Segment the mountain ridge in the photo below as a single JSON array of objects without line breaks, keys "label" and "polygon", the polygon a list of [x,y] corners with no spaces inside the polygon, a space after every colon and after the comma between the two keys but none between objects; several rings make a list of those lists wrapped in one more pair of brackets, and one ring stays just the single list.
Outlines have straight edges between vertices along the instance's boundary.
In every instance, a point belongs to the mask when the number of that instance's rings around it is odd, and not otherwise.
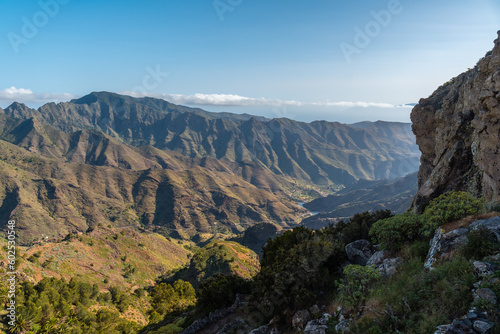
[{"label": "mountain ridge", "polygon": [[175,151],[190,157],[211,157],[235,162],[251,160],[262,164],[275,173],[318,184],[349,184],[360,178],[377,179],[402,176],[417,169],[419,154],[408,124],[378,122],[363,128],[332,122],[320,121],[305,123],[282,118],[265,121],[255,117],[243,119],[235,114],[215,117],[216,113],[174,105],[166,101],[150,98],[137,98],[102,92],[90,94],[79,99],[57,104],[49,103],[36,110],[16,103],[5,109],[4,114],[23,119],[36,118],[66,132],[95,129],[135,147],[150,145],[162,150]]}]

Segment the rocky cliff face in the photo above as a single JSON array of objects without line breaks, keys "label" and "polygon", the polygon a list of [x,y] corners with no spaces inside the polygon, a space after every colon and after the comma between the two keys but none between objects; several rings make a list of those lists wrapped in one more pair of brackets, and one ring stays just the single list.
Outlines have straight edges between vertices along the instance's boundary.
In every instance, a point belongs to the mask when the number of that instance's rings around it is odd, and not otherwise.
[{"label": "rocky cliff face", "polygon": [[488,203],[500,203],[500,36],[500,32],[492,51],[479,61],[475,67],[453,79],[437,89],[429,98],[420,100],[413,110],[411,116],[413,127],[417,142],[422,153],[419,174],[419,189],[413,203],[414,211],[419,212],[432,199],[449,190],[464,190],[485,198]]}]

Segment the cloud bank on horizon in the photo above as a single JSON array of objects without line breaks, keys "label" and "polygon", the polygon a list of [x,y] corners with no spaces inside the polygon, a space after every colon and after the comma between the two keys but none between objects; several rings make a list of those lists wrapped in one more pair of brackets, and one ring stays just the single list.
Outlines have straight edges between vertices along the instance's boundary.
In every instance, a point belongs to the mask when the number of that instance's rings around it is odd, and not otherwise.
[{"label": "cloud bank on horizon", "polygon": [[413,106],[409,104],[397,105],[389,103],[369,102],[358,101],[354,102],[348,101],[344,101],[332,102],[328,101],[324,102],[305,102],[293,100],[286,100],[263,98],[254,98],[231,94],[195,94],[191,95],[173,94],[164,94],[129,92],[121,92],[121,94],[137,97],[151,97],[163,99],[176,104],[210,106],[270,106],[274,107],[289,106],[313,106],[336,107],[360,107],[367,108],[371,107],[376,108],[397,108],[401,107],[406,108]]},{"label": "cloud bank on horizon", "polygon": [[50,102],[60,102],[69,100],[75,98],[74,94],[64,93],[34,93],[31,89],[19,88],[13,86],[6,89],[0,90],[0,103],[6,103],[10,104],[14,102],[19,102],[31,105],[35,105],[42,104]]},{"label": "cloud bank on horizon", "polygon": [[[199,93],[191,95],[173,94],[147,93],[124,91],[119,94],[127,95],[138,98],[147,97],[162,99],[175,104],[208,108],[213,107],[234,108],[220,111],[229,111],[237,113],[247,113],[270,117],[285,117],[305,121],[313,121],[317,119],[324,119],[330,121],[336,121],[340,120],[335,110],[358,109],[403,109],[410,110],[415,104],[396,104],[380,102],[352,101],[340,101],[308,102],[293,100],[274,99],[261,97],[260,98],[248,97],[232,94],[205,94]],[[13,87],[0,90],[0,102],[6,106],[14,102],[24,103],[32,107],[37,107],[48,102],[65,102],[79,97],[69,93],[35,93],[30,89]],[[386,119],[396,121],[408,121],[409,113],[404,113],[393,119]],[[296,117],[303,114],[298,112],[306,108],[310,111],[307,117]],[[325,109],[329,109],[330,113],[324,113]],[[324,109],[322,113],[318,111]]]}]

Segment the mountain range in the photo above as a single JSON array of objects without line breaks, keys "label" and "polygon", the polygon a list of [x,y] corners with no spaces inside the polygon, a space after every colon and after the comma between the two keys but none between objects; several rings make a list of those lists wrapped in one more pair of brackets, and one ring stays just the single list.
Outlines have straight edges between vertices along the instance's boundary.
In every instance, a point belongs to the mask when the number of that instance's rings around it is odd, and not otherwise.
[{"label": "mountain range", "polygon": [[63,236],[71,232],[84,231],[98,224],[149,228],[167,235],[188,238],[200,233],[239,233],[256,223],[268,222],[288,228],[297,224],[309,213],[295,203],[297,199],[312,199],[353,184],[360,179],[373,180],[403,176],[418,169],[419,153],[409,124],[380,122],[350,125],[321,121],[305,123],[282,118],[270,120],[262,117],[224,113],[215,113],[172,104],[162,100],[150,98],[137,98],[104,92],[95,92],[79,99],[57,104],[51,102],[35,110],[17,102],[0,111],[0,155],[2,164],[0,197],[2,218],[17,217],[23,242],[30,243],[42,235]]}]

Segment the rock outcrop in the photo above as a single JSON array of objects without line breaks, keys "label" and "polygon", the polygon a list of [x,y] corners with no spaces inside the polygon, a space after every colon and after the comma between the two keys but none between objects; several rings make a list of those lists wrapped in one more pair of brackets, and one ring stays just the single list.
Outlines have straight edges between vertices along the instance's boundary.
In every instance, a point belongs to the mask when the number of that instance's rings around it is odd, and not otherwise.
[{"label": "rock outcrop", "polygon": [[370,241],[361,239],[356,241],[355,241],[346,245],[345,248],[346,253],[349,260],[350,261],[355,264],[364,266],[373,254],[374,252],[373,246]]},{"label": "rock outcrop", "polygon": [[419,190],[413,202],[413,210],[420,213],[426,204],[432,199],[449,190],[463,190],[485,198],[488,203],[500,203],[500,149],[499,145],[500,121],[500,37],[494,41],[495,47],[471,69],[439,87],[430,97],[420,100],[411,113],[411,118],[417,142],[422,153],[418,184]]},{"label": "rock outcrop", "polygon": [[467,236],[470,231],[468,228],[461,228],[447,232],[442,228],[437,229],[433,238],[430,242],[430,247],[426,261],[424,265],[427,268],[431,268],[439,260],[445,258],[450,258],[457,250],[468,242]]},{"label": "rock outcrop", "polygon": [[329,319],[333,316],[327,313],[324,313],[322,317],[320,319],[312,320],[308,322],[304,331],[304,334],[325,334],[328,329],[328,323]]},{"label": "rock outcrop", "polygon": [[[430,247],[424,266],[427,268],[432,269],[435,264],[441,260],[449,259],[462,247],[468,243],[468,235],[471,231],[481,229],[496,237],[500,243],[500,217],[496,216],[486,219],[476,220],[466,227],[457,228],[450,231],[440,228],[436,229],[434,236],[429,245]],[[476,260],[473,264],[475,273],[480,276],[489,276],[492,272],[492,268],[487,264]]]},{"label": "rock outcrop", "polygon": [[399,265],[404,261],[401,257],[391,257],[389,251],[382,250],[374,253],[368,260],[366,264],[368,266],[372,266],[376,268],[382,275],[387,276],[391,276],[395,274]]}]

